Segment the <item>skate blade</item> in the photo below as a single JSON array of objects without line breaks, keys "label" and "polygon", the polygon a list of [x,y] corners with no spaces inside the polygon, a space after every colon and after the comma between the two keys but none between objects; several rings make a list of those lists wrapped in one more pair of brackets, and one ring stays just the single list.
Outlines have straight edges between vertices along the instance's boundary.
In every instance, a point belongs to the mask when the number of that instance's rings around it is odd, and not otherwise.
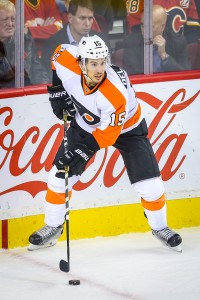
[{"label": "skate blade", "polygon": [[153,234],[154,237],[160,241],[162,245],[163,245],[169,249],[170,249],[176,252],[182,253],[182,249],[181,244],[178,245],[174,247],[172,247],[161,240],[155,235]]},{"label": "skate blade", "polygon": [[174,247],[170,247],[172,246],[166,244],[162,241],[160,241],[163,245],[169,249],[171,249],[173,251],[177,252],[182,253],[182,249],[181,244],[178,245]]},{"label": "skate blade", "polygon": [[163,245],[169,249],[171,249],[173,251],[177,252],[182,253],[182,249],[181,244],[178,245],[174,247],[170,247],[172,246],[166,244],[162,241],[160,241]]},{"label": "skate blade", "polygon": [[181,245],[179,245],[175,247],[169,247],[169,246],[167,247],[177,252],[182,253],[182,249]]},{"label": "skate blade", "polygon": [[54,246],[56,244],[57,240],[53,240],[55,241],[52,241],[43,245],[34,245],[30,243],[30,244],[27,248],[28,251],[33,251],[46,248]]}]

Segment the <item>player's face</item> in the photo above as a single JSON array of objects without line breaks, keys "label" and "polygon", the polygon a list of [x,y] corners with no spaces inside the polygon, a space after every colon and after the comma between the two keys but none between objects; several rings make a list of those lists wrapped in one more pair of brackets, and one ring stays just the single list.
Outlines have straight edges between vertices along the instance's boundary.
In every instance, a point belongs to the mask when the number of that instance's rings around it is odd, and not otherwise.
[{"label": "player's face", "polygon": [[90,32],[92,25],[94,16],[92,11],[86,8],[78,6],[78,8],[75,16],[69,13],[68,16],[69,21],[71,30],[73,32],[77,35],[81,36],[85,36]]},{"label": "player's face", "polygon": [[8,11],[4,9],[1,9],[0,12],[0,40],[3,41],[8,38],[12,37],[14,35],[15,29],[15,11]]},{"label": "player's face", "polygon": [[[106,66],[106,62],[105,58],[101,59],[88,59],[87,63],[86,64],[87,73],[88,77],[87,78],[85,79],[89,81],[87,82],[92,85],[100,83],[103,80]],[[89,77],[89,79],[86,79],[88,78]]]}]

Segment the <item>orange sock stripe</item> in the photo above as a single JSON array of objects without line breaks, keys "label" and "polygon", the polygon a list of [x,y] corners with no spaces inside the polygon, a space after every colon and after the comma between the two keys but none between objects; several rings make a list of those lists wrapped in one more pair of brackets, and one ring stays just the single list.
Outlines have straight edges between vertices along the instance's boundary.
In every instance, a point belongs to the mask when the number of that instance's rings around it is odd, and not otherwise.
[{"label": "orange sock stripe", "polygon": [[[53,204],[64,204],[66,202],[65,199],[65,193],[57,193],[49,189],[47,189],[46,197],[46,201]],[[70,200],[72,195],[72,191],[69,191],[69,200]]]},{"label": "orange sock stripe", "polygon": [[165,194],[163,194],[160,198],[154,201],[150,202],[145,200],[146,199],[141,198],[141,202],[143,207],[148,210],[153,211],[159,210],[162,209],[165,204],[166,200],[165,198]]},{"label": "orange sock stripe", "polygon": [[68,191],[68,195],[69,199],[70,200],[72,196],[72,190],[70,191]]}]

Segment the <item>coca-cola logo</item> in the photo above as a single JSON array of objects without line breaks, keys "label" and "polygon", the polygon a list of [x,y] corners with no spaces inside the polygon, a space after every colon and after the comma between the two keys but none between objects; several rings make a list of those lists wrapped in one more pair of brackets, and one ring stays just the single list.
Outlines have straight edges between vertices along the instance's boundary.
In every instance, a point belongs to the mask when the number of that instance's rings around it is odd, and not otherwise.
[{"label": "coca-cola logo", "polygon": [[[11,107],[8,106],[0,108],[0,116],[4,126],[3,131],[0,136],[1,159],[0,164],[1,171],[5,164],[9,165],[8,173],[12,176],[17,177],[24,173],[29,168],[33,174],[39,173],[42,169],[48,172],[51,168],[53,159],[55,155],[63,137],[63,125],[59,124],[54,124],[42,136],[40,128],[36,126],[32,126],[22,133],[20,137],[16,142],[15,135],[15,131],[9,128],[10,124],[14,120],[15,116]],[[155,153],[158,162],[165,156],[165,161],[161,170],[163,180],[167,181],[173,177],[177,172],[184,162],[187,156],[184,150],[184,144],[188,136],[187,132],[178,133],[174,132],[166,135],[170,127],[173,132],[173,123],[179,113],[185,110],[198,98],[200,91],[188,99],[186,97],[186,91],[183,87],[171,95],[167,101],[163,101],[146,92],[137,92],[137,97],[155,110],[155,114],[149,125],[149,138],[153,146],[157,145]],[[108,149],[103,149],[102,161],[98,163],[98,167],[92,177],[86,182],[79,181],[74,186],[75,190],[80,191],[92,186],[104,167],[103,178],[103,183],[105,187],[110,188],[116,184],[125,172],[125,168],[123,165],[117,175],[113,172],[120,156],[118,150],[113,151],[112,155],[108,159]],[[21,190],[29,193],[34,197],[40,192],[46,190],[46,181],[30,181],[8,187],[4,190],[0,191],[0,195],[2,195]],[[19,164],[20,159],[23,154],[23,150],[27,143],[31,143],[33,147],[37,144],[37,147],[23,166]],[[56,137],[52,146],[45,159],[41,159],[49,141],[56,132]],[[89,162],[87,166],[88,167],[95,163],[95,155]],[[165,124],[161,126],[161,121],[167,116]],[[172,144],[170,153],[167,148]],[[180,155],[181,152],[185,154]]]}]

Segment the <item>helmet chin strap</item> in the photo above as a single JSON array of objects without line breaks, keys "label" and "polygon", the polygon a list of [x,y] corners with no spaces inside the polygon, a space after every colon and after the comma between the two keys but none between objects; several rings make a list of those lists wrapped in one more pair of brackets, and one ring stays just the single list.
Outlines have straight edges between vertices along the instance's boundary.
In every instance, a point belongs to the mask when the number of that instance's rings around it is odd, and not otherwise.
[{"label": "helmet chin strap", "polygon": [[[79,65],[83,74],[86,80],[87,78],[92,82],[94,81],[88,76],[87,72],[87,68],[85,64],[85,60],[83,63],[82,61],[82,66],[80,63]],[[83,67],[84,65],[84,69]]]}]

